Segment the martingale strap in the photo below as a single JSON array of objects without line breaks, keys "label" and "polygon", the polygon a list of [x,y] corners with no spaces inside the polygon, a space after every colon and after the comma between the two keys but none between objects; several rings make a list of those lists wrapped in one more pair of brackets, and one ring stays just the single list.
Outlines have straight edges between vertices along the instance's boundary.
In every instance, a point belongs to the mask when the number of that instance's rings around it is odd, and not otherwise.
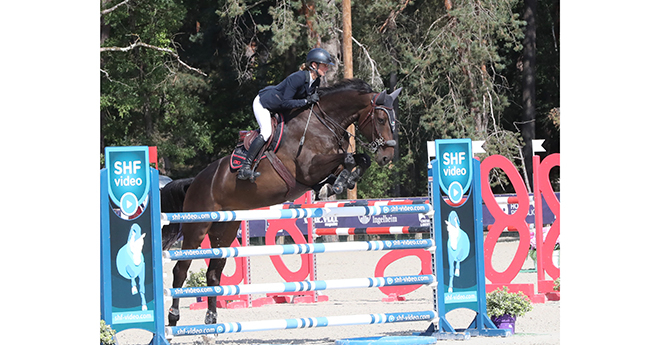
[{"label": "martingale strap", "polygon": [[305,191],[309,189],[309,187],[303,185],[296,180],[288,169],[284,165],[278,157],[271,151],[267,151],[265,155],[271,163],[273,167],[278,174],[285,182],[287,186],[287,192],[286,196],[285,196],[287,200],[293,200],[294,196],[300,194]]}]

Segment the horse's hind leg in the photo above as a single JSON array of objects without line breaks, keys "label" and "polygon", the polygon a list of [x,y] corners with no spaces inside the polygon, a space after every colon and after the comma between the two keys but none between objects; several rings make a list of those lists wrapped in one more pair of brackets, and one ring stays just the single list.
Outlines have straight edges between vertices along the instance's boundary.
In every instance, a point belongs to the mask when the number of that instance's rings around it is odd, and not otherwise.
[{"label": "horse's hind leg", "polygon": [[[212,223],[187,223],[183,225],[182,229],[184,236],[182,247],[183,250],[197,249],[200,245],[207,233]],[[173,270],[173,288],[181,288],[183,285],[187,277],[187,273],[191,264],[191,260],[182,260],[177,262]],[[174,297],[168,316],[169,326],[176,326],[176,324],[179,319],[179,299]]]},{"label": "horse's hind leg", "polygon": [[[209,230],[209,238],[212,248],[219,248],[230,247],[236,237],[237,231],[240,225],[240,222],[230,222],[228,223],[214,223]],[[216,286],[220,285],[221,275],[226,263],[226,258],[221,259],[211,259],[209,265],[206,276],[207,280],[207,286]],[[205,320],[205,324],[215,324],[217,321],[217,297],[208,297],[208,308]]]},{"label": "horse's hind leg", "polygon": [[453,292],[453,288],[454,272],[454,266],[455,262],[454,258],[450,257],[448,258],[449,266],[449,274],[450,278],[449,281],[448,292]]}]

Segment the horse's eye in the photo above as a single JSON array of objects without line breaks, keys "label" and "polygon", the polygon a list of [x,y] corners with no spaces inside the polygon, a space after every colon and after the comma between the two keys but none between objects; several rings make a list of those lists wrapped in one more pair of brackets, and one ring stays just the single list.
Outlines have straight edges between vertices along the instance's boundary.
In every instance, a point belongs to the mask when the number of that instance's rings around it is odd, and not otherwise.
[{"label": "horse's eye", "polygon": [[378,122],[380,125],[384,125],[385,123],[385,119],[381,118],[378,118]]}]

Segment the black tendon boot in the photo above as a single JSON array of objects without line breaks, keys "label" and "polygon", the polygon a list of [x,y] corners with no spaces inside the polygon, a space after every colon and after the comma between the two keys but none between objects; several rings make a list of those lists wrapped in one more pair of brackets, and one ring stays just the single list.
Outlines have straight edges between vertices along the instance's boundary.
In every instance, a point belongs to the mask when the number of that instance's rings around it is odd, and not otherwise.
[{"label": "black tendon boot", "polygon": [[245,180],[249,179],[252,181],[261,174],[258,172],[254,172],[252,169],[252,165],[257,155],[258,155],[265,143],[263,136],[260,133],[254,140],[250,146],[247,154],[246,159],[237,173],[237,177],[241,180]]}]

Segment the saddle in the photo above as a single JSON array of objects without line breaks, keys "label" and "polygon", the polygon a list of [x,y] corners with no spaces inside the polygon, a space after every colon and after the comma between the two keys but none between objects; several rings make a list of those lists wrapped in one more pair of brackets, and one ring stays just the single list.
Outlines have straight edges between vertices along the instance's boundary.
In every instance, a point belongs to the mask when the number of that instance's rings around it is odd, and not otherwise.
[{"label": "saddle", "polygon": [[[261,160],[266,158],[270,161],[278,175],[283,179],[287,186],[287,199],[305,191],[309,189],[308,187],[303,185],[296,181],[292,174],[287,169],[281,161],[275,154],[283,141],[284,133],[284,117],[280,114],[272,113],[271,120],[272,134],[255,161],[255,169]],[[242,165],[245,160],[249,148],[251,144],[260,132],[259,130],[254,130],[247,133],[243,139],[239,141],[230,158],[230,170],[235,173]]]},{"label": "saddle", "polygon": [[[259,129],[248,132],[238,143],[231,155],[230,164],[230,168],[232,172],[237,171],[242,165],[246,158],[248,150],[255,138],[259,135],[260,131]],[[276,153],[283,139],[283,130],[284,124],[283,117],[278,114],[274,114],[271,119],[272,134],[264,146],[265,148],[259,157],[257,157],[257,162],[266,157],[266,152],[271,151]]]}]

